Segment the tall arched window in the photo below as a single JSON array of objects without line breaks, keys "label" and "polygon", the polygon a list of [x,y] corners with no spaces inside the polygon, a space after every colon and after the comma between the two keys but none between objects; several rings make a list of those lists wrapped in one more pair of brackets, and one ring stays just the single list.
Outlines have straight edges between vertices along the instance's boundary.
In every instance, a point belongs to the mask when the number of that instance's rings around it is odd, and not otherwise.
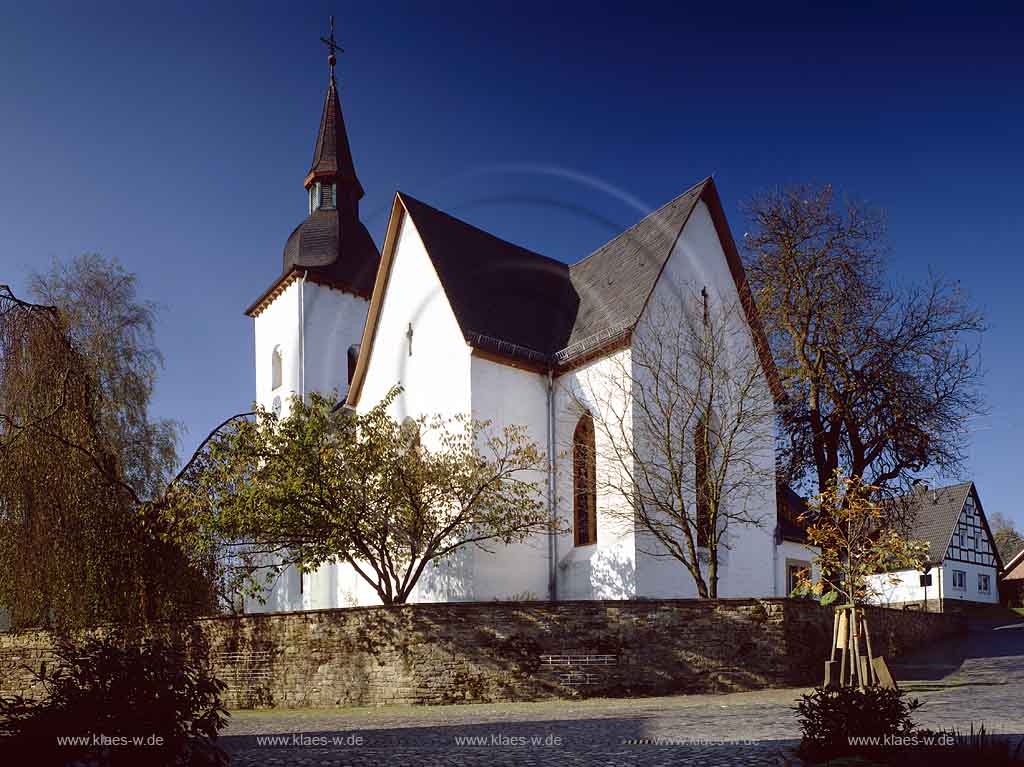
[{"label": "tall arched window", "polygon": [[709,542],[711,507],[710,501],[711,495],[709,465],[711,451],[710,440],[710,433],[706,416],[702,416],[697,423],[694,435],[695,493],[696,499],[696,529],[698,546],[707,546]]},{"label": "tall arched window", "polygon": [[274,391],[282,385],[282,355],[279,347],[275,347],[272,353],[271,387]]},{"label": "tall arched window", "polygon": [[574,538],[576,547],[597,543],[596,510],[596,455],[594,423],[590,413],[584,413],[577,423],[573,436]]}]

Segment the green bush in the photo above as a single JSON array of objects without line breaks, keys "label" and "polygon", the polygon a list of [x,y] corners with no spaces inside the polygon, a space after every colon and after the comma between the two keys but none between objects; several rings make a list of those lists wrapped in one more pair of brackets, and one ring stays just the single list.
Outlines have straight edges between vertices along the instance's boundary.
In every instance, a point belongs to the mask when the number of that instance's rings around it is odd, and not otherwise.
[{"label": "green bush", "polygon": [[821,760],[850,755],[867,755],[878,752],[888,738],[909,738],[913,732],[912,713],[921,705],[916,699],[908,700],[903,692],[876,687],[861,690],[855,687],[819,688],[801,697],[796,707],[802,734],[800,755],[813,760]]},{"label": "green bush", "polygon": [[[60,641],[56,649],[57,663],[51,673],[41,672],[45,695],[39,701],[0,698],[0,763],[15,764],[30,763],[35,767],[82,764],[98,767],[119,767],[123,765],[147,765],[185,767],[219,767],[228,763],[227,755],[216,744],[217,733],[227,722],[227,713],[219,697],[225,686],[202,666],[189,662],[168,640],[134,640],[121,636]],[[22,754],[22,760],[8,761],[14,754]]]}]

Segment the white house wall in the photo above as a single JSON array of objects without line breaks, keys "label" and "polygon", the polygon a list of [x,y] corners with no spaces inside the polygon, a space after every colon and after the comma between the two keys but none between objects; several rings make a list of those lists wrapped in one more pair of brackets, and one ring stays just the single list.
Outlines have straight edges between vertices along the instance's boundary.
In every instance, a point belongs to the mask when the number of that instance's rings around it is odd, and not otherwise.
[{"label": "white house wall", "polygon": [[[557,378],[555,392],[555,423],[557,515],[566,533],[557,537],[557,590],[559,599],[621,599],[637,596],[635,525],[627,517],[630,511],[628,499],[613,489],[624,484],[622,463],[611,458],[616,449],[602,423],[617,424],[621,422],[623,434],[630,435],[632,424],[629,395],[630,350],[624,349],[569,372]],[[583,412],[583,405],[593,414],[595,425],[597,487],[596,510],[597,543],[575,547],[572,530],[573,516],[572,440],[576,426]],[[628,436],[618,443],[623,451],[631,451]]]},{"label": "white house wall", "polygon": [[[775,596],[784,585],[777,582],[778,558],[774,537],[777,515],[774,466],[774,425],[767,422],[758,443],[762,446],[755,458],[757,485],[742,501],[745,512],[758,525],[741,525],[733,520],[723,535],[719,556],[718,596]],[[701,201],[694,209],[670,256],[635,332],[635,345],[644,343],[644,335],[655,332],[651,323],[651,313],[689,301],[699,300],[701,288],[707,288],[712,308],[737,305],[739,297],[709,210]],[[640,595],[655,597],[690,597],[698,595],[693,579],[678,560],[664,555],[665,549],[645,535],[638,546],[637,561]],[[741,357],[752,358],[753,340],[739,311],[733,314],[743,332],[734,335],[739,345],[734,352]],[[761,394],[767,404],[772,400],[766,379]],[[645,374],[638,369],[635,376],[641,382]],[[741,501],[735,497],[732,502],[735,512]]]},{"label": "white house wall", "polygon": [[[942,566],[942,597],[945,603],[961,601],[967,601],[994,604],[999,602],[998,586],[996,569],[990,566],[949,560],[945,560]],[[966,588],[962,590],[953,587],[953,570],[965,571],[966,575]],[[988,593],[981,592],[978,588],[978,574],[989,574],[990,589]]]}]

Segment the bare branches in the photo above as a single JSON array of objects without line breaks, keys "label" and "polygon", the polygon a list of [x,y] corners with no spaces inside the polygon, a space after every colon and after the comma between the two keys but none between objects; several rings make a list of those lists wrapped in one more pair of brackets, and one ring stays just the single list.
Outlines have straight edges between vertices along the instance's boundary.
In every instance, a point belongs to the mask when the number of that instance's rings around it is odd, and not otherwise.
[{"label": "bare branches", "polygon": [[701,597],[717,596],[720,551],[730,548],[738,527],[760,525],[764,497],[775,487],[771,457],[773,410],[771,394],[739,304],[718,302],[705,312],[696,290],[683,292],[682,300],[653,300],[635,331],[629,352],[611,356],[581,375],[578,388],[571,390],[579,408],[591,411],[597,432],[598,492],[603,501],[602,512],[638,534],[638,547],[650,555],[674,557],[690,572]]}]

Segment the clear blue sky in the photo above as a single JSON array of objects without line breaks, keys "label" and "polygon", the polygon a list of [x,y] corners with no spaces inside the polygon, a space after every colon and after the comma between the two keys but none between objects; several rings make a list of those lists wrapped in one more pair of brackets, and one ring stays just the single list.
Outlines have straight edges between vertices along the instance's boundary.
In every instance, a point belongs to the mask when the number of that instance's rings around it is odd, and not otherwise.
[{"label": "clear blue sky", "polygon": [[988,512],[1003,511],[1024,522],[1020,493],[1023,367],[1020,349],[1024,178],[1024,25],[1012,6],[923,5],[913,12],[887,4],[848,10],[708,3],[622,4],[619,11],[598,10],[599,5],[378,3],[226,4],[31,4],[1,0],[0,27],[0,280],[22,289],[29,269],[88,250],[116,257],[140,277],[143,295],[164,305],[158,338],[167,360],[155,401],[156,412],[186,422],[185,454],[224,416],[246,408],[254,394],[252,323],[241,312],[277,276],[284,239],[306,213],[302,180],[309,164],[327,78],[325,52],[318,42],[331,12],[337,16],[343,105],[359,174],[365,189],[364,218],[379,244],[392,194],[399,188],[511,240],[554,257],[575,260],[703,177],[714,174],[738,239],[745,229],[739,202],[768,186],[800,181],[825,182],[888,211],[896,277],[911,279],[931,267],[962,282],[993,323],[984,343],[992,417],[974,425],[970,468]]}]

